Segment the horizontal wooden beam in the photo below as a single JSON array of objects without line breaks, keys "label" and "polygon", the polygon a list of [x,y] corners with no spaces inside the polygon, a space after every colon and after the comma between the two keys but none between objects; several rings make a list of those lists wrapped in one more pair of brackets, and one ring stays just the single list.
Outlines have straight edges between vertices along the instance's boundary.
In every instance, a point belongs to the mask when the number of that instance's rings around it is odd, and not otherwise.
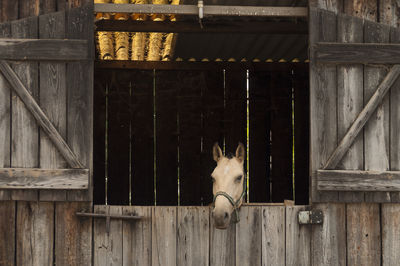
[{"label": "horizontal wooden beam", "polygon": [[271,71],[276,72],[300,69],[303,70],[307,70],[309,66],[309,63],[299,62],[295,63],[289,62],[218,62],[211,61],[203,62],[175,61],[134,61],[126,60],[128,61],[120,60],[100,60],[95,62],[95,69],[147,69],[151,70],[155,69],[164,70],[210,70],[233,69],[240,69],[262,71]]},{"label": "horizontal wooden beam", "polygon": [[48,60],[73,61],[89,59],[88,54],[88,45],[87,40],[73,40],[51,39],[0,39],[0,60]]},{"label": "horizontal wooden beam", "polygon": [[10,84],[14,90],[34,117],[43,130],[45,132],[46,132],[50,139],[63,157],[72,168],[84,168],[83,166],[79,161],[76,155],[72,151],[68,145],[45,114],[41,109],[33,97],[22,83],[16,74],[9,65],[6,61],[0,60],[0,71],[4,76]]},{"label": "horizontal wooden beam", "polygon": [[315,47],[313,47],[314,58],[317,62],[326,63],[333,63],[337,64],[341,63],[366,64],[400,64],[400,44],[367,43],[317,43]]},{"label": "horizontal wooden beam", "polygon": [[318,170],[317,175],[317,190],[336,191],[400,191],[400,171],[388,171],[384,172],[372,171],[343,170]]},{"label": "horizontal wooden beam", "polygon": [[73,190],[80,189],[80,190],[88,188],[89,176],[89,169],[49,169],[27,168],[0,168],[0,189],[69,189]]},{"label": "horizontal wooden beam", "polygon": [[373,95],[348,130],[345,135],[340,142],[338,146],[329,158],[323,169],[334,169],[341,160],[348,150],[352,144],[359,133],[367,122],[368,120],[382,101],[388,91],[399,77],[400,73],[400,65],[394,65],[389,72],[377,89]]},{"label": "horizontal wooden beam", "polygon": [[[210,5],[204,5],[203,12],[204,16],[241,16],[264,17],[308,17],[308,11],[307,7],[298,7],[254,6],[232,6]],[[109,13],[125,13],[146,14],[189,15],[199,16],[199,9],[197,5],[168,5],[146,4],[94,4],[94,12]]]},{"label": "horizontal wooden beam", "polygon": [[162,21],[164,22],[154,21],[112,20],[100,20],[95,23],[97,31],[128,32],[162,32],[185,33],[234,33],[253,34],[257,33],[262,34],[308,34],[308,26],[306,22],[262,22],[256,21],[240,22],[236,21],[222,22],[216,22],[202,21],[202,28],[198,22],[198,21]]}]

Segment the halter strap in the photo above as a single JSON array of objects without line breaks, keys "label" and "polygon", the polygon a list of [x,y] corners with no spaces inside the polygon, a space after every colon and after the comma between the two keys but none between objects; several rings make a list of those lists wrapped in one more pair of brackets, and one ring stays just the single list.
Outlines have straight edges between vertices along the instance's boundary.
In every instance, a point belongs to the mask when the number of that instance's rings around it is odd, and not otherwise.
[{"label": "halter strap", "polygon": [[241,196],[240,196],[236,202],[234,200],[229,194],[223,191],[218,191],[214,196],[213,200],[213,204],[215,207],[215,202],[217,197],[219,196],[223,196],[230,202],[234,209],[236,218],[234,221],[236,223],[240,221],[238,210],[240,207],[240,203],[245,194],[247,185],[246,187],[247,180],[245,175],[244,177],[243,184],[243,188]]}]

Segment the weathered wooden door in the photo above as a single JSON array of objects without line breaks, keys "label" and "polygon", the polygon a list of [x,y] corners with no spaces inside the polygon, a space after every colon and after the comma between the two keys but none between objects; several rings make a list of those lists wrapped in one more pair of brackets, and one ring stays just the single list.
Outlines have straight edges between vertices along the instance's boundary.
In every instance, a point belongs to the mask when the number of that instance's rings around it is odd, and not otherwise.
[{"label": "weathered wooden door", "polygon": [[63,12],[51,13],[37,17],[32,17],[0,25],[0,61],[0,106],[0,168],[0,200],[91,200],[89,181],[92,153],[92,117],[93,63],[92,16],[90,6]]},{"label": "weathered wooden door", "polygon": [[[92,130],[93,57],[93,4],[80,8],[23,19],[0,24],[0,236],[0,265],[91,265],[91,219],[81,221],[75,216],[75,212],[91,206]],[[87,201],[80,203],[71,201]]]},{"label": "weathered wooden door", "polygon": [[400,131],[400,83],[398,79],[400,71],[400,44],[400,30],[386,25],[346,15],[311,8],[310,15],[310,50],[311,62],[310,66],[311,142],[312,195],[312,202],[400,202],[400,145],[398,135]]}]

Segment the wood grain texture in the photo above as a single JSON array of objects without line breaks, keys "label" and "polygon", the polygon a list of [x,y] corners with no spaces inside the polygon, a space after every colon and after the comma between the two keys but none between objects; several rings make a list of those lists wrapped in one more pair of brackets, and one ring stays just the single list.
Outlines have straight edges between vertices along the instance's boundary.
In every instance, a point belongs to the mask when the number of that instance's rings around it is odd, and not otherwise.
[{"label": "wood grain texture", "polygon": [[4,22],[7,21],[17,20],[18,18],[18,1],[2,1],[1,5],[0,6],[1,10],[0,11],[0,21]]},{"label": "wood grain texture", "polygon": [[[214,219],[210,216],[210,266],[227,266],[236,265],[236,228],[235,224],[231,222],[230,226],[225,230],[221,230],[216,228],[214,224]],[[210,212],[211,215],[211,209]]]},{"label": "wood grain texture", "polygon": [[345,204],[323,203],[313,205],[313,208],[323,211],[324,217],[323,225],[313,225],[311,237],[312,242],[312,265],[337,265],[346,266],[346,245],[343,244],[346,242],[346,229],[345,225],[346,223],[346,208]]},{"label": "wood grain texture", "polygon": [[31,168],[0,168],[0,189],[86,189],[88,186],[89,169],[53,169]]},{"label": "wood grain texture", "polygon": [[[317,192],[316,183],[316,171],[323,167],[331,152],[333,152],[337,144],[337,113],[336,109],[337,89],[337,74],[335,66],[317,65],[314,58],[310,58],[310,135],[311,181],[311,196],[312,202],[329,201],[334,201],[338,200],[338,192],[327,192],[321,193]],[[309,26],[310,24],[310,45],[314,45],[317,41],[336,41],[336,30],[337,21],[335,13],[324,11],[319,11],[315,9],[310,9]]]},{"label": "wood grain texture", "polygon": [[[324,166],[324,169],[334,169],[340,161],[349,148],[365,125],[365,136],[366,148],[365,152],[371,157],[375,157],[376,155],[369,154],[373,151],[380,151],[383,157],[384,158],[372,158],[366,157],[366,161],[371,160],[378,161],[367,163],[366,170],[387,170],[389,166],[385,167],[378,165],[388,165],[388,154],[385,153],[387,148],[388,136],[382,135],[382,139],[376,139],[377,129],[379,133],[385,133],[389,126],[388,107],[389,109],[387,93],[391,87],[400,75],[400,65],[394,65],[386,76],[380,77],[378,82],[382,81],[376,90],[366,87],[370,97],[364,108],[352,124],[340,142],[338,146],[329,158],[327,162]],[[375,75],[371,71],[370,67],[366,67],[365,71],[369,71],[370,76],[366,76],[367,84],[364,86],[371,86],[371,82],[376,82],[371,76]],[[383,108],[386,101],[387,108],[385,117]],[[377,120],[382,122],[375,125]],[[382,144],[384,147],[377,147]],[[382,69],[377,70],[382,72]],[[372,166],[367,165],[372,164]]]},{"label": "wood grain texture", "polygon": [[[109,266],[112,265],[122,265],[123,253],[122,220],[118,219],[111,219],[110,224],[109,232],[106,231],[106,219],[95,219],[94,224],[94,265],[98,266],[105,265]],[[94,206],[94,213],[103,213],[117,215],[122,215],[122,206],[102,206]]]},{"label": "wood grain texture", "polygon": [[380,43],[333,43],[325,42],[323,43],[317,43],[313,48],[315,54],[314,57],[317,62],[322,63],[326,63],[339,64],[343,63],[348,64],[396,64],[400,63],[399,57],[400,53],[400,45],[396,44]]},{"label": "wood grain texture", "polygon": [[58,265],[72,266],[87,265],[92,265],[92,218],[83,218],[76,216],[76,212],[84,210],[88,211],[91,210],[91,203],[73,202],[55,202],[55,264]]},{"label": "wood grain texture", "polygon": [[[94,45],[93,22],[93,3],[76,9],[70,10],[66,13],[66,38],[71,39],[86,39],[88,44],[86,48],[90,59],[86,61],[67,63],[67,72],[66,76],[68,93],[67,98],[68,121],[67,128],[67,132],[68,144],[85,167],[91,169],[93,164],[93,70]],[[79,192],[68,192],[67,195],[68,200],[87,201],[92,199],[93,184],[91,175],[89,182],[89,189]]]},{"label": "wood grain texture", "polygon": [[380,23],[382,23],[395,27],[399,26],[398,25],[398,18],[399,20],[398,13],[398,3],[394,2],[390,0],[381,0],[377,3],[379,3],[379,19]]},{"label": "wood grain texture", "polygon": [[53,265],[54,239],[54,203],[46,202],[31,202],[21,201],[17,203],[16,246],[16,265]]},{"label": "wood grain texture", "polygon": [[57,130],[37,103],[33,96],[30,93],[28,89],[19,78],[17,73],[13,71],[9,65],[4,61],[0,61],[0,69],[19,97],[24,104],[24,105],[30,112],[36,120],[43,130],[48,136],[72,168],[83,168],[82,164],[78,160],[71,150],[68,145]]},{"label": "wood grain texture", "polygon": [[[40,90],[39,101],[42,109],[56,129],[60,134],[62,138],[66,138],[67,109],[66,88],[66,68],[65,63],[57,63],[39,62],[39,80]],[[56,38],[61,39],[65,38],[65,12],[59,12],[46,15],[39,16],[39,39],[51,39]],[[44,131],[40,128],[40,167],[53,169],[62,168],[66,168],[67,164],[57,149]],[[60,191],[54,192],[50,191],[40,191],[40,200],[53,200],[66,201],[66,191]]]},{"label": "wood grain texture", "polygon": [[[10,137],[11,129],[11,108],[10,110],[11,102],[11,89],[6,79],[0,73],[0,167],[10,167],[11,160],[11,147],[10,145],[11,141]],[[2,23],[0,26],[0,38],[9,37],[11,34],[11,30],[10,23]],[[0,200],[11,200],[11,193],[8,191],[0,191]]]},{"label": "wood grain texture", "polygon": [[131,265],[140,266],[150,266],[152,262],[152,215],[153,207],[147,206],[124,206],[122,209],[123,215],[130,215],[135,214],[143,217],[142,219],[135,221],[123,221],[123,265],[127,266]]},{"label": "wood grain texture", "polygon": [[286,265],[294,265],[298,266],[303,265],[311,265],[311,228],[306,225],[299,225],[297,217],[299,210],[305,210],[305,206],[287,206],[286,211]]},{"label": "wood grain texture", "polygon": [[240,266],[249,265],[253,266],[261,265],[262,247],[262,224],[261,207],[255,207],[241,206],[239,214],[240,222],[236,224],[236,265]]},{"label": "wood grain texture", "polygon": [[207,207],[178,207],[177,218],[177,265],[185,266],[188,265],[208,265],[209,263],[209,222],[210,212],[208,205]]},{"label": "wood grain texture", "polygon": [[335,191],[373,191],[377,192],[388,191],[400,191],[400,171],[368,171],[346,170],[318,170],[318,190]]},{"label": "wood grain texture", "polygon": [[378,204],[368,203],[363,203],[359,204],[355,203],[351,203],[346,205],[347,225],[347,265],[380,265],[381,251],[381,244],[380,221],[378,218],[380,216]]},{"label": "wood grain texture", "polygon": [[285,243],[286,215],[284,206],[273,206],[269,207],[261,207],[262,215],[262,234],[261,232],[262,240],[262,265],[269,266],[285,266]]},{"label": "wood grain texture", "polygon": [[[347,66],[338,65],[338,98],[337,103],[338,107],[338,140],[342,139],[346,132],[363,108],[363,65],[351,65]],[[348,43],[359,42],[363,42],[363,20],[348,15],[338,14],[338,42]],[[356,170],[363,169],[363,134],[359,134],[342,159],[337,166],[337,169],[347,169]],[[362,202],[364,199],[364,194],[360,192],[339,192],[339,201],[344,202]]]},{"label": "wood grain texture", "polygon": [[157,207],[153,209],[152,220],[152,266],[175,266],[177,262],[177,241],[176,237],[177,233],[177,207]]},{"label": "wood grain texture", "polygon": [[377,20],[378,14],[378,1],[374,0],[360,0],[356,1],[344,1],[344,12],[349,15],[362,18],[373,21]]},{"label": "wood grain texture", "polygon": [[400,255],[399,251],[400,247],[400,235],[399,231],[400,221],[400,206],[397,204],[382,204],[381,209],[381,217],[382,225],[381,223],[382,231],[382,266],[394,266],[398,264],[400,260]]},{"label": "wood grain texture", "polygon": [[342,12],[343,8],[343,0],[310,0],[309,2],[309,6],[313,8],[319,8],[337,13],[340,12]]},{"label": "wood grain texture", "polygon": [[[39,129],[37,123],[32,115],[28,110],[23,102],[13,90],[11,93],[12,100],[11,104],[12,116],[11,122],[12,126],[11,133],[11,167],[39,167]],[[39,96],[38,64],[33,62],[13,62],[12,67],[21,82],[28,91],[32,98],[37,100]],[[11,22],[11,32],[13,38],[38,38],[38,18],[32,17]],[[38,200],[38,191],[25,191],[17,190],[12,192],[12,199],[17,200]]]},{"label": "wood grain texture", "polygon": [[54,40],[46,38],[39,39],[4,39],[0,40],[0,60],[19,60],[23,61],[30,60],[40,60],[51,61],[55,60],[60,61],[75,61],[88,59],[87,48],[86,50],[88,44],[86,40],[62,40],[62,38],[58,38]]},{"label": "wood grain texture", "polygon": [[[390,91],[390,127],[390,170],[395,171],[400,169],[400,140],[398,136],[398,132],[400,132],[400,79],[398,79],[393,85]],[[400,32],[399,28],[395,28],[391,27],[390,38],[390,43],[400,43]],[[400,202],[400,193],[391,193],[391,202]]]},{"label": "wood grain texture", "polygon": [[12,201],[0,201],[0,214],[1,212],[0,221],[0,238],[3,239],[0,243],[0,265],[10,266],[15,264],[15,256],[16,252],[15,247],[15,229],[16,219],[15,215],[16,211],[16,203]]},{"label": "wood grain texture", "polygon": [[[364,127],[364,170],[374,170],[385,171],[390,169],[390,145],[389,140],[390,104],[389,95],[386,95],[377,109],[373,112],[371,117]],[[381,67],[368,66],[364,68],[364,104],[371,101],[376,94],[374,88],[384,80],[387,80],[387,70]],[[390,39],[390,30],[389,26],[369,21],[365,21],[364,28],[364,41],[367,43],[388,43]],[[366,201],[381,202],[390,202],[390,193],[366,193],[365,198]],[[395,67],[399,67],[398,71],[400,71],[400,66],[394,65],[388,74],[393,73]]]}]

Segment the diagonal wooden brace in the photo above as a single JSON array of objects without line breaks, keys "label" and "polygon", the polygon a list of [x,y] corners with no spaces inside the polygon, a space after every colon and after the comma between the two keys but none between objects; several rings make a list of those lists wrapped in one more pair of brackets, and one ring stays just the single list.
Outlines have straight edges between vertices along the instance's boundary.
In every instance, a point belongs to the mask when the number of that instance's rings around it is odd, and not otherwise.
[{"label": "diagonal wooden brace", "polygon": [[26,88],[22,83],[16,74],[11,68],[8,63],[3,60],[0,60],[0,71],[4,76],[10,84],[13,89],[24,103],[26,107],[32,114],[38,123],[41,127],[48,135],[51,140],[68,163],[72,168],[84,168],[82,164],[77,157],[72,151],[68,145],[48,118],[45,114],[32,96]]},{"label": "diagonal wooden brace", "polygon": [[341,160],[348,150],[352,144],[359,133],[363,128],[366,123],[371,116],[382,101],[386,94],[394,83],[398,78],[400,74],[400,65],[394,65],[377,89],[367,104],[361,112],[348,130],[338,146],[329,158],[323,169],[334,169]]}]

